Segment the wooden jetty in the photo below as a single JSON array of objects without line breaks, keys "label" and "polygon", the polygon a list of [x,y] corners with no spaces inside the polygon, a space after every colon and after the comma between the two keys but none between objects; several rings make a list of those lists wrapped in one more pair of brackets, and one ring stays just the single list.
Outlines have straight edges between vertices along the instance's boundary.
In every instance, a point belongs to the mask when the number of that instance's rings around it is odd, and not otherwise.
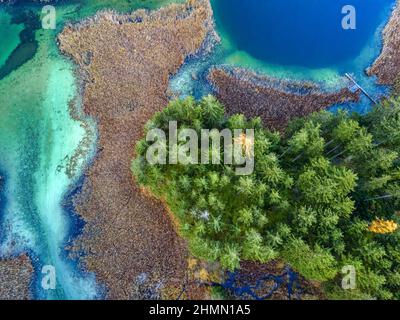
[{"label": "wooden jetty", "polygon": [[349,73],[345,73],[345,75],[353,84],[350,88],[349,87],[350,91],[354,92],[358,90],[359,90],[370,100],[371,100],[376,106],[377,102],[371,95],[369,95],[365,89],[361,87]]}]

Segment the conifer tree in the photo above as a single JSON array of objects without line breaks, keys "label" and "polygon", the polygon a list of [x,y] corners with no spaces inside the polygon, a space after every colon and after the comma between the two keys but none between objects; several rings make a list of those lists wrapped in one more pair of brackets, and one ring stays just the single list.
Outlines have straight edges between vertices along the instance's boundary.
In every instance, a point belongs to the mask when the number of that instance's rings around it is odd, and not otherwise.
[{"label": "conifer tree", "polygon": [[[190,127],[200,134],[200,129],[255,129],[254,150],[255,166],[253,174],[242,176],[235,175],[236,164],[223,164],[223,142],[219,151],[221,162],[217,164],[184,165],[180,164],[151,165],[146,161],[145,156],[150,144],[143,139],[137,143],[135,159],[132,164],[132,170],[138,182],[158,197],[164,199],[179,221],[181,235],[188,240],[190,250],[195,256],[210,261],[218,261],[222,267],[231,270],[239,268],[242,260],[264,263],[274,259],[282,260],[308,279],[322,282],[328,296],[332,298],[358,298],[400,299],[400,233],[397,227],[400,223],[400,100],[392,99],[384,102],[366,115],[349,114],[344,111],[333,113],[324,111],[291,121],[284,134],[264,129],[260,119],[246,119],[243,115],[225,116],[223,107],[214,97],[208,96],[199,101],[190,98],[171,102],[162,112],[157,113],[147,125],[146,132],[156,127],[168,133],[168,121],[177,121],[179,130]],[[348,291],[341,289],[341,270],[348,265],[355,267],[357,289]],[[205,151],[211,155],[211,148]]]}]

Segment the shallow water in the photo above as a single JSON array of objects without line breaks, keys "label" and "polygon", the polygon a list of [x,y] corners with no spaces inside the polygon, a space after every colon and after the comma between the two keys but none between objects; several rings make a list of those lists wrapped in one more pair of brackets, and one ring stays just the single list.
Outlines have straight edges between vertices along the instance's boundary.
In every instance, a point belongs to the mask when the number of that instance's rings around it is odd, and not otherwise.
[{"label": "shallow water", "polygon": [[0,32],[1,36],[0,47],[0,68],[5,63],[7,58],[18,45],[20,39],[19,34],[23,29],[23,24],[11,24],[12,16],[5,11],[4,8],[0,8]]},{"label": "shallow water", "polygon": [[[264,75],[292,80],[310,80],[318,83],[323,90],[332,91],[349,84],[344,74],[349,73],[376,99],[388,93],[388,87],[376,85],[375,77],[367,77],[365,71],[379,55],[382,47],[382,31],[390,16],[395,0],[356,0],[351,2],[356,9],[356,30],[342,30],[342,19],[345,15],[341,13],[342,7],[348,2],[343,0],[226,0],[211,0],[218,34],[221,39],[221,44],[216,46],[215,51],[205,56],[203,52],[197,57],[190,59],[170,81],[171,90],[183,97],[191,94],[197,97],[212,92],[207,83],[206,75],[209,69],[215,65],[223,65],[227,67],[243,67]],[[371,102],[366,96],[361,96],[361,103],[334,106],[330,109],[344,108],[363,113],[371,108]]]},{"label": "shallow water", "polygon": [[[26,4],[15,7],[0,6],[0,131],[0,172],[5,178],[4,189],[0,197],[0,255],[5,257],[28,251],[34,263],[35,275],[32,291],[35,298],[46,299],[73,299],[98,298],[102,296],[102,290],[96,282],[95,275],[87,273],[78,266],[75,261],[68,258],[65,247],[79,231],[79,223],[73,213],[63,203],[81,180],[82,174],[94,154],[96,137],[95,122],[91,119],[83,117],[79,120],[72,119],[69,110],[69,103],[74,100],[79,109],[80,99],[77,80],[74,75],[74,65],[59,53],[55,39],[66,20],[78,20],[91,15],[101,8],[113,8],[123,12],[142,7],[155,8],[175,0],[128,1],[106,0],[86,0],[57,4],[57,31],[37,29],[34,25],[20,20],[22,10],[38,16],[42,6]],[[242,43],[242,39],[248,37],[247,32],[253,33],[255,37],[264,37],[263,33],[252,31],[249,26],[262,28],[262,23],[271,24],[268,7],[265,3],[278,5],[276,0],[248,0],[244,1],[230,0],[213,0],[218,29],[223,41],[212,53],[188,60],[171,84],[174,89],[199,96],[209,91],[205,78],[208,68],[215,64],[223,64],[244,66],[274,76],[317,80],[329,83],[337,81],[342,71],[354,72],[368,89],[379,91],[371,80],[364,77],[362,71],[379,53],[381,40],[378,31],[390,13],[390,0],[380,0],[384,5],[375,8],[375,18],[364,22],[361,15],[360,25],[366,24],[370,27],[349,50],[339,54],[336,62],[334,52],[328,52],[330,56],[312,61],[294,61],[295,55],[278,55],[280,42],[273,46],[252,47],[252,43]],[[57,290],[44,290],[41,286],[41,268],[45,265],[56,266]],[[73,174],[67,174],[68,163],[85,137],[89,137],[91,142],[84,151]],[[253,6],[265,4],[266,12],[248,11],[257,16],[253,24],[245,25],[242,20],[233,18],[240,12],[242,19],[246,14],[243,4]],[[24,39],[20,33],[25,31],[33,33],[34,39],[22,47]],[[239,6],[230,11],[226,4]],[[193,74],[201,75],[194,81]],[[362,110],[359,104],[355,109]],[[289,1],[279,0],[283,4]]]},{"label": "shallow water", "polygon": [[[142,1],[113,1],[79,1],[56,5],[57,15],[57,30],[44,30],[38,27],[41,6],[27,3],[12,7],[1,5],[0,10],[0,147],[0,170],[4,178],[0,209],[0,256],[7,257],[23,252],[28,252],[35,268],[35,274],[32,291],[34,297],[40,299],[90,299],[102,297],[102,288],[96,283],[94,275],[86,272],[79,267],[76,261],[69,258],[65,246],[71,243],[72,237],[79,232],[80,223],[74,214],[66,207],[65,202],[78,183],[87,164],[94,155],[96,136],[95,124],[93,120],[83,116],[80,120],[73,119],[69,111],[69,104],[74,103],[79,111],[81,98],[78,93],[78,84],[74,73],[75,65],[60,54],[56,45],[56,37],[66,20],[78,20],[93,14],[99,9],[111,7],[120,11],[127,11],[143,6]],[[41,270],[44,265],[53,265],[56,271],[56,290],[44,290],[41,285],[42,275]],[[84,156],[79,159],[74,171],[70,172],[69,162],[85,138],[89,138],[90,144],[83,149]],[[147,1],[147,7],[151,8],[162,4],[162,1]],[[34,17],[33,22],[21,17]],[[24,46],[24,40],[28,46]]]}]

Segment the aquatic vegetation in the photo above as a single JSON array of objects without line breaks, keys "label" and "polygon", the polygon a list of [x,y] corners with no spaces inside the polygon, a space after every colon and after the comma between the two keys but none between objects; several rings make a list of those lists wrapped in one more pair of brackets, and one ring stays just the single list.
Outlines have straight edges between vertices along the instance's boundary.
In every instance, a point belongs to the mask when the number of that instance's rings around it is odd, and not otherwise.
[{"label": "aquatic vegetation", "polygon": [[[160,282],[166,286],[182,284],[185,278],[187,251],[185,243],[176,233],[164,206],[153,198],[142,193],[138,185],[134,183],[130,171],[131,154],[136,140],[140,139],[144,125],[154,112],[161,110],[168,100],[167,93],[169,76],[177,71],[187,56],[196,52],[212,27],[209,6],[203,6],[208,2],[200,1],[194,6],[180,5],[163,8],[157,11],[138,10],[130,14],[102,13],[76,24],[67,26],[59,36],[61,50],[75,60],[84,76],[85,93],[83,99],[84,111],[96,118],[99,124],[99,153],[87,173],[81,193],[76,198],[76,210],[87,222],[77,246],[85,252],[97,252],[82,258],[89,270],[94,272],[109,290],[107,297],[122,299],[137,298],[135,285],[129,281],[144,273],[148,276],[148,285],[159,286]],[[84,58],[89,51],[97,58],[88,63]],[[125,270],[125,276],[121,277],[121,269]]]},{"label": "aquatic vegetation", "polygon": [[[181,235],[188,240],[192,254],[208,261],[218,261],[222,267],[232,270],[239,268],[242,259],[264,263],[280,257],[306,278],[324,283],[327,294],[340,292],[340,276],[343,266],[353,265],[357,273],[357,289],[352,291],[353,297],[363,294],[382,299],[399,298],[400,251],[397,245],[400,235],[397,229],[399,208],[400,170],[398,160],[400,140],[389,139],[400,135],[400,100],[386,101],[365,116],[351,115],[343,111],[334,114],[327,112],[317,113],[291,121],[284,135],[264,129],[259,119],[246,120],[242,115],[225,116],[222,105],[212,97],[207,97],[198,102],[191,98],[171,102],[164,110],[156,114],[147,125],[146,131],[156,128],[167,130],[169,121],[178,121],[178,135],[184,128],[192,128],[199,133],[201,128],[222,130],[227,129],[255,129],[254,149],[255,169],[252,174],[245,176],[235,175],[236,164],[188,164],[148,164],[146,154],[152,144],[144,139],[138,142],[136,149],[137,156],[131,166],[137,181],[167,203],[179,222]],[[377,231],[382,234],[371,238],[371,231]],[[221,145],[220,153],[225,153]],[[343,296],[351,293],[343,291]]]},{"label": "aquatic vegetation", "polygon": [[397,81],[399,81],[400,68],[399,57],[397,53],[400,48],[400,36],[398,31],[400,27],[400,6],[397,4],[395,9],[393,10],[392,15],[389,21],[385,27],[383,33],[383,47],[380,55],[371,67],[367,71],[368,75],[376,75],[380,84],[393,85]]},{"label": "aquatic vegetation", "polygon": [[[96,129],[92,120],[81,113],[81,90],[74,64],[60,52],[56,41],[58,33],[64,28],[66,21],[76,21],[95,14],[99,10],[110,8],[124,12],[143,7],[151,9],[167,4],[171,0],[89,1],[65,1],[54,4],[57,10],[57,30],[41,30],[40,15],[43,4],[38,1],[17,1],[0,7],[0,109],[2,116],[0,120],[0,169],[3,176],[1,192],[0,233],[0,256],[7,258],[27,251],[34,267],[28,280],[20,281],[28,286],[34,299],[91,299],[102,295],[101,288],[96,284],[94,273],[87,273],[76,260],[70,258],[70,248],[75,237],[80,233],[83,222],[73,209],[72,198],[77,185],[82,182],[82,175],[95,151]],[[41,285],[42,274],[41,270],[44,265],[54,265],[57,271],[57,290],[44,290]],[[74,258],[82,253],[74,250]],[[3,288],[11,288],[13,283],[10,279],[10,285]]]},{"label": "aquatic vegetation", "polygon": [[14,49],[18,46],[20,38],[19,37],[20,32],[23,30],[23,26],[20,24],[11,24],[12,20],[12,16],[6,12],[3,8],[0,7],[0,33],[3,38],[0,44],[0,52],[2,53],[0,56],[0,67],[4,64],[8,57]]},{"label": "aquatic vegetation", "polygon": [[250,118],[255,117],[260,117],[267,125],[278,129],[285,127],[292,118],[306,115],[313,112],[319,111],[334,105],[338,105],[347,106],[355,102],[359,102],[360,96],[358,92],[352,93],[346,88],[344,82],[341,86],[341,89],[334,92],[328,92],[314,83],[301,81],[287,81],[269,78],[264,76],[257,75],[247,70],[227,70],[223,68],[214,68],[209,74],[208,78],[215,89],[215,94],[224,105],[226,110],[230,114],[241,113]]},{"label": "aquatic vegetation", "polygon": [[[376,1],[370,0],[356,0],[351,3],[357,10],[357,30],[342,30],[341,21],[343,17],[341,13],[342,7],[348,3],[342,0],[331,1],[323,0],[317,3],[312,0],[297,1],[287,0],[271,0],[261,2],[257,0],[242,1],[238,0],[212,0],[218,33],[222,39],[222,45],[225,51],[219,64],[224,64],[248,68],[275,77],[290,79],[305,79],[320,82],[329,87],[336,86],[345,72],[354,73],[369,90],[379,93],[381,88],[377,87],[374,81],[365,76],[364,70],[369,67],[380,53],[382,41],[380,32],[395,2],[391,0]],[[379,73],[380,67],[396,69],[394,63],[380,63],[380,66],[374,69],[374,73]],[[387,50],[385,55],[391,62],[395,62],[396,57]],[[397,35],[396,28],[391,28],[391,35]],[[396,25],[398,19],[394,18],[391,25]]]},{"label": "aquatic vegetation", "polygon": [[23,255],[10,259],[0,259],[0,277],[1,281],[0,292],[0,300],[24,300],[31,299],[32,295],[30,291],[30,286],[31,278],[33,271],[32,263],[27,255]]},{"label": "aquatic vegetation", "polygon": [[[335,105],[343,105],[361,112],[369,108],[369,101],[358,104],[359,94],[349,91],[340,76],[344,71],[353,72],[375,96],[387,90],[363,73],[378,55],[381,48],[380,32],[395,0],[353,0],[360,8],[360,29],[352,34],[335,29],[337,10],[345,1],[326,1],[326,6],[318,11],[305,0],[301,7],[310,17],[293,32],[285,32],[298,22],[296,4],[273,0],[267,2],[251,1],[191,0],[153,12],[139,9],[156,9],[183,0],[0,1],[13,3],[0,7],[0,112],[0,168],[1,172],[0,217],[0,273],[10,267],[11,273],[4,290],[13,296],[15,279],[22,271],[21,292],[26,296],[45,299],[91,298],[104,297],[94,278],[107,286],[108,298],[157,297],[163,281],[174,290],[182,283],[188,253],[184,241],[175,234],[173,226],[176,221],[182,235],[189,240],[192,252],[200,258],[219,262],[228,269],[236,269],[244,259],[262,263],[280,257],[309,279],[323,282],[332,298],[344,294],[337,285],[341,266],[347,263],[357,268],[358,289],[347,296],[398,297],[399,276],[398,255],[398,158],[399,149],[398,118],[389,112],[398,102],[388,101],[366,116],[322,113],[291,122],[285,134],[273,132],[273,128],[283,131],[291,119]],[[251,176],[237,177],[233,171],[234,166],[155,169],[135,161],[135,172],[145,185],[167,203],[173,212],[171,224],[163,202],[157,201],[132,181],[129,170],[133,146],[140,139],[145,122],[165,106],[170,95],[185,94],[190,90],[199,98],[212,91],[226,107],[229,119],[215,100],[205,98],[199,104],[190,99],[181,104],[197,114],[188,116],[174,110],[192,126],[253,127],[260,136],[255,142],[244,134],[235,139],[246,158],[256,156],[259,160]],[[367,72],[386,84],[398,83],[399,6],[386,26],[381,56]],[[45,1],[57,6],[57,30],[41,30],[40,10]],[[45,291],[40,283],[41,269],[46,264],[55,265],[59,280],[55,291]],[[320,23],[315,16],[326,17],[318,35],[308,32]],[[236,112],[250,117],[260,116],[270,130],[263,129],[260,120],[247,120]],[[274,13],[283,5],[289,13],[287,20]],[[210,277],[203,268],[197,275],[204,280]],[[233,66],[246,67],[265,74],[260,75]],[[95,116],[99,125],[99,137],[94,123],[89,116]],[[75,67],[57,46],[80,66]],[[156,187],[155,178],[165,182],[165,186]],[[150,295],[147,288],[157,288]]]},{"label": "aquatic vegetation", "polygon": [[39,29],[40,25],[40,21],[38,15],[33,11],[28,11],[22,10],[17,14],[14,13],[10,22],[11,23],[7,25],[7,29],[14,25],[20,26],[21,24],[25,27],[23,29],[19,34],[19,38],[18,45],[10,52],[5,52],[6,54],[4,57],[5,61],[3,65],[0,62],[0,80],[5,77],[13,71],[34,57],[38,49],[38,42],[35,37],[35,32]]}]

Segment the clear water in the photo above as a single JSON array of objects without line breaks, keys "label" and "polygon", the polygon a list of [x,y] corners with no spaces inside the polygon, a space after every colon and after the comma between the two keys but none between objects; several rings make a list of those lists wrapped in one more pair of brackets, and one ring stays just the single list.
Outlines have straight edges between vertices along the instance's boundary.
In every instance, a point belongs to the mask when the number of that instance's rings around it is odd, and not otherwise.
[{"label": "clear water", "polygon": [[[63,204],[78,182],[87,164],[92,158],[95,150],[96,136],[94,120],[83,117],[79,120],[72,119],[69,109],[69,102],[74,101],[80,106],[80,99],[77,80],[74,74],[75,66],[59,53],[56,43],[56,37],[66,20],[78,20],[93,14],[100,9],[111,7],[120,11],[127,11],[144,6],[143,0],[127,1],[74,1],[56,5],[57,15],[57,30],[43,30],[18,19],[11,20],[25,11],[39,17],[42,7],[28,3],[12,7],[0,5],[0,68],[5,71],[0,78],[0,172],[5,178],[0,201],[0,256],[7,257],[23,252],[28,252],[33,261],[35,269],[35,278],[32,284],[32,293],[36,299],[94,299],[102,296],[102,289],[96,282],[95,275],[87,273],[78,266],[77,261],[68,258],[68,252],[65,247],[79,231],[80,224],[78,218]],[[92,141],[91,146],[85,149],[84,155],[78,162],[77,168],[72,175],[67,175],[66,168],[69,160],[85,137],[89,137]],[[55,267],[57,284],[55,290],[44,290],[41,285],[42,276],[41,271],[44,265],[51,265]],[[29,45],[21,47],[21,30],[27,34],[33,32],[33,39],[29,39]],[[146,7],[152,8],[172,1],[145,1]]]},{"label": "clear water", "polygon": [[23,26],[20,24],[11,24],[12,16],[5,11],[4,8],[0,8],[0,32],[1,36],[0,47],[0,67],[5,63],[7,58],[11,53],[19,44],[19,33],[23,30]]},{"label": "clear water", "polygon": [[[21,20],[14,24],[11,19],[24,9],[40,15],[41,6],[26,3],[14,8],[0,5],[0,70],[6,70],[0,80],[0,170],[5,179],[5,184],[0,197],[0,255],[5,257],[28,251],[34,263],[36,276],[32,288],[33,297],[44,299],[81,299],[102,297],[102,290],[96,282],[95,275],[87,273],[68,257],[65,247],[79,230],[79,224],[73,214],[63,204],[80,179],[88,162],[92,159],[97,138],[94,121],[84,117],[79,121],[72,119],[67,107],[72,99],[80,102],[78,87],[74,74],[74,65],[59,53],[55,39],[66,20],[78,20],[90,15],[103,8],[112,8],[123,12],[142,7],[155,8],[177,0],[83,0],[57,4],[57,31],[33,29],[36,45],[21,46],[20,33],[27,28]],[[330,8],[342,0],[279,0],[212,0],[218,31],[222,38],[222,45],[216,47],[212,54],[199,56],[190,59],[171,82],[171,86],[180,92],[200,95],[209,91],[205,79],[208,68],[214,64],[223,64],[244,66],[273,76],[306,79],[335,83],[343,71],[355,73],[369,90],[377,90],[374,82],[363,77],[363,71],[379,53],[381,41],[379,31],[389,16],[391,0],[352,0],[364,8],[364,3],[371,3],[371,8],[362,9],[359,18],[359,26],[365,27],[354,43],[347,36],[332,38],[345,40],[350,46],[343,52],[339,49],[344,47],[328,41],[318,43],[323,35],[307,33],[314,24],[318,25],[317,9],[311,6],[312,2],[324,3]],[[317,56],[315,47],[302,46],[299,39],[287,30],[295,28],[284,26],[298,16],[295,4],[307,7],[301,12],[310,18],[306,24],[295,27],[309,44],[314,39],[319,51],[326,47],[327,56],[323,57]],[[81,142],[88,135],[93,143],[85,152],[72,176],[66,174],[65,167]],[[56,266],[57,276],[57,290],[43,290],[40,284],[42,265]],[[288,8],[291,14],[282,20],[276,19],[276,14]],[[278,33],[264,32],[268,28],[277,24],[283,26]],[[334,31],[330,25],[323,30],[324,37]],[[294,42],[285,45],[280,40],[287,36]],[[328,22],[331,13],[322,8]],[[306,59],[306,53],[313,55],[313,59]]]},{"label": "clear water", "polygon": [[[211,0],[218,33],[221,39],[221,44],[216,46],[214,51],[206,56],[202,53],[197,57],[189,59],[170,83],[171,90],[182,96],[193,94],[198,97],[211,90],[207,86],[206,72],[214,65],[223,65],[227,67],[243,67],[268,76],[287,79],[316,81],[324,90],[333,91],[346,85],[345,73],[351,73],[357,80],[373,97],[377,98],[388,93],[388,88],[376,85],[375,77],[367,77],[365,71],[379,55],[382,47],[381,33],[389,18],[396,0],[355,0],[350,3],[356,8],[356,30],[346,30],[342,29],[342,8],[350,2],[341,0]],[[333,106],[332,111],[339,107],[360,112],[368,111],[372,103],[363,95],[361,103]],[[193,75],[199,80],[193,81]]]},{"label": "clear water", "polygon": [[355,9],[356,30],[345,30],[342,26],[342,19],[346,15],[342,13],[342,8],[350,2],[345,0],[236,0],[218,0],[213,3],[218,25],[230,39],[236,50],[244,51],[256,59],[269,63],[285,66],[297,66],[315,69],[336,66],[343,72],[347,70],[347,65],[357,58],[382,22],[382,16],[385,12],[394,2],[393,0],[352,0],[351,4]]},{"label": "clear water", "polygon": [[[40,45],[33,58],[0,81],[1,112],[0,125],[0,165],[6,176],[5,194],[6,202],[2,217],[2,225],[10,226],[3,238],[2,251],[3,255],[8,255],[28,249],[38,261],[33,260],[38,272],[35,294],[36,298],[87,298],[94,297],[96,293],[92,275],[83,280],[80,275],[72,271],[72,264],[62,258],[63,247],[67,240],[70,228],[70,220],[61,203],[66,193],[78,177],[68,177],[64,168],[69,157],[73,155],[79,143],[86,134],[79,121],[71,119],[67,105],[75,96],[77,89],[73,73],[73,66],[65,60],[58,58],[56,49],[53,45],[54,33],[42,33],[37,35]],[[40,273],[42,265],[54,265],[57,273],[57,289],[45,292],[40,286]]]}]

